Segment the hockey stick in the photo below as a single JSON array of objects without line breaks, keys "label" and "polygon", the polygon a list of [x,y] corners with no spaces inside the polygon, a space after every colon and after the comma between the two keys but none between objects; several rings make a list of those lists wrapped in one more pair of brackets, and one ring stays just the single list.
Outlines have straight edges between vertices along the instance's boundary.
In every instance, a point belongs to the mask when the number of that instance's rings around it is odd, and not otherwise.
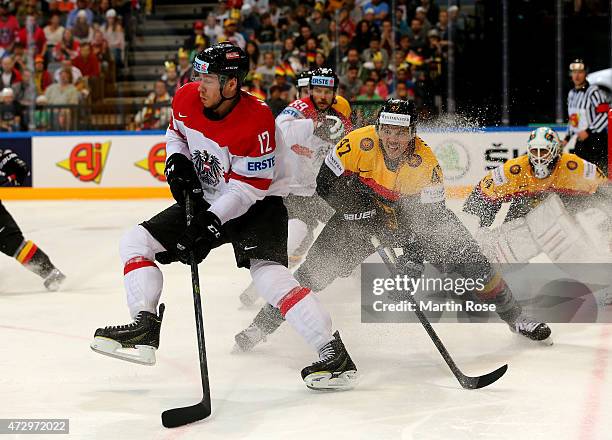
[{"label": "hockey stick", "polygon": [[[162,413],[162,423],[165,428],[172,428],[181,426],[207,418],[211,413],[211,405],[206,352],[203,323],[198,266],[192,250],[191,255],[191,274],[197,336],[199,353],[199,358],[202,386],[203,397],[201,401],[195,405],[167,410]],[[189,225],[193,217],[193,207],[189,195],[185,195],[187,224]]]},{"label": "hockey stick", "polygon": [[[408,295],[407,300],[413,307],[415,313],[450,369],[463,388],[470,389],[476,389],[485,387],[496,381],[506,373],[508,365],[504,365],[496,370],[482,376],[473,377],[463,374],[456,364],[424,314],[419,308],[415,300],[412,295]],[[387,268],[392,275],[398,275],[399,273],[396,266],[397,258],[393,249],[382,245],[378,237],[372,236],[371,241],[384,262]]]}]

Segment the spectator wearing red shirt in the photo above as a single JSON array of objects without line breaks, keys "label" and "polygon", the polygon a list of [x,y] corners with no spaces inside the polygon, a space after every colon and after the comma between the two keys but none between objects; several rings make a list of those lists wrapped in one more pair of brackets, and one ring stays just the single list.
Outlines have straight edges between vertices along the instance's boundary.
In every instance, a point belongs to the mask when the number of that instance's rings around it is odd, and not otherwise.
[{"label": "spectator wearing red shirt", "polygon": [[[44,31],[38,24],[34,16],[28,15],[25,24],[18,32],[17,40],[23,44],[26,49],[32,46],[35,46],[35,55],[42,55],[46,52],[47,44],[46,37]],[[31,43],[28,39],[28,35],[30,32],[33,37]]]},{"label": "spectator wearing red shirt", "polygon": [[14,67],[14,62],[11,56],[7,56],[2,59],[1,64],[0,85],[0,89],[14,86],[22,80],[21,74]]},{"label": "spectator wearing red shirt", "polygon": [[91,43],[87,42],[83,42],[80,47],[80,54],[72,60],[72,64],[79,69],[84,77],[89,78],[98,78],[100,75],[100,64],[97,56],[93,53]]},{"label": "spectator wearing red shirt", "polygon": [[339,13],[339,20],[340,24],[339,28],[340,32],[344,32],[344,33],[348,34],[350,40],[355,36],[356,30],[356,25],[350,17],[350,13],[348,9],[342,8]]},{"label": "spectator wearing red shirt", "polygon": [[6,2],[0,2],[0,48],[4,49],[7,52],[11,52],[14,44],[19,27],[18,21],[14,15],[9,15],[8,6]]},{"label": "spectator wearing red shirt", "polygon": [[55,46],[53,50],[53,57],[54,61],[60,62],[77,56],[79,52],[80,44],[73,36],[71,29],[65,29],[63,35],[62,40],[57,44]]}]

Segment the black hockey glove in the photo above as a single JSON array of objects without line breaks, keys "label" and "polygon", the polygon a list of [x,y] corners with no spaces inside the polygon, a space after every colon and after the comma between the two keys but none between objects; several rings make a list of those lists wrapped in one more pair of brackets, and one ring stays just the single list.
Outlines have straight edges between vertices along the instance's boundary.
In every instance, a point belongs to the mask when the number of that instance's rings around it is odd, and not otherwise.
[{"label": "black hockey glove", "polygon": [[376,199],[374,195],[367,193],[368,189],[366,189],[364,184],[360,182],[356,176],[350,176],[346,184],[346,190],[342,202],[335,208],[341,212],[345,221],[358,222],[361,224],[373,224],[389,226],[389,216],[391,212],[383,203]]},{"label": "black hockey glove", "polygon": [[[401,276],[405,276],[411,279],[416,279],[420,278],[424,271],[424,266],[423,261],[410,254],[404,254],[397,257],[396,266],[397,271]],[[414,294],[414,292],[403,290],[399,291],[395,290],[389,293],[388,297],[394,301],[400,302],[409,298],[407,297]]]},{"label": "black hockey glove", "polygon": [[8,150],[0,150],[0,180],[6,180],[12,182],[17,186],[21,186],[24,182],[26,178],[30,173],[27,164],[11,150],[7,149]]},{"label": "black hockey glove", "polygon": [[194,217],[191,223],[177,242],[176,249],[176,254],[180,261],[186,264],[191,264],[191,259],[190,255],[193,250],[195,261],[198,264],[207,256],[210,251],[221,240],[221,222],[215,214],[208,210],[201,212]]},{"label": "black hockey glove", "polygon": [[195,212],[198,212],[201,207],[202,197],[202,191],[200,181],[197,175],[193,162],[188,158],[182,154],[178,153],[174,153],[166,160],[165,176],[173,196],[179,205],[185,207],[185,192],[190,195],[195,203]]}]

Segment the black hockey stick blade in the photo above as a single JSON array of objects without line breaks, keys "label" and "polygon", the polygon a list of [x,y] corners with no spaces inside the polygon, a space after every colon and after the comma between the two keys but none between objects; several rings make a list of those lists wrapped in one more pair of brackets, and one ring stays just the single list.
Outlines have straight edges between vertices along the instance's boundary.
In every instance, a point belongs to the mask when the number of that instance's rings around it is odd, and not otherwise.
[{"label": "black hockey stick blade", "polygon": [[165,428],[173,428],[182,426],[202,420],[210,416],[211,414],[211,406],[203,400],[195,405],[167,410],[162,413],[162,423]]},{"label": "black hockey stick blade", "polygon": [[468,389],[477,389],[485,387],[495,382],[503,376],[506,372],[509,366],[506,364],[492,372],[481,376],[474,377],[463,375],[462,377],[458,377],[460,383],[463,388]]}]

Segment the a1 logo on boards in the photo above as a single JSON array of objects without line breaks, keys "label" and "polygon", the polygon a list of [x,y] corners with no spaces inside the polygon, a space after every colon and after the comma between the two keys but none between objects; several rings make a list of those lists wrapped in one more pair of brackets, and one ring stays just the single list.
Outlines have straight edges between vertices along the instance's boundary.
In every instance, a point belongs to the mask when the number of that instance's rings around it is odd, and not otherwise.
[{"label": "a1 logo on boards", "polygon": [[75,146],[71,151],[69,158],[57,163],[57,166],[70,172],[74,177],[83,182],[93,182],[100,184],[111,146],[111,140],[103,143],[82,143]]},{"label": "a1 logo on boards", "polygon": [[166,145],[164,141],[155,145],[149,150],[148,157],[136,162],[134,165],[139,168],[147,171],[156,179],[163,182],[166,182],[166,178],[164,173],[166,157]]}]

